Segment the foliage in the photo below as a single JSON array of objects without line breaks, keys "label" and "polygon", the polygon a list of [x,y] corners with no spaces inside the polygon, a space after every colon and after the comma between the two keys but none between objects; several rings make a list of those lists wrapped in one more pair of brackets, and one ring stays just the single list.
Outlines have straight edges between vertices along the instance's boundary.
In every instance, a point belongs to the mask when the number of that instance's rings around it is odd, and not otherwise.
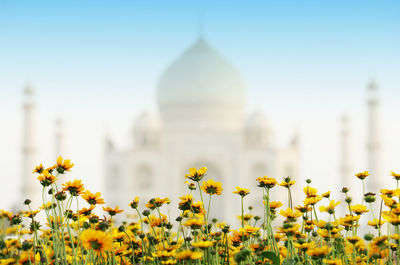
[{"label": "foliage", "polygon": [[[206,179],[207,168],[196,169],[192,168],[186,176],[189,180],[188,185],[188,194],[181,197],[178,206],[179,216],[174,221],[164,214],[166,204],[170,204],[170,198],[154,198],[147,202],[143,211],[139,210],[139,198],[135,197],[129,204],[131,210],[137,214],[136,218],[124,220],[120,226],[115,225],[115,216],[124,212],[120,208],[102,207],[109,217],[99,217],[96,213],[105,202],[100,193],[93,193],[86,189],[80,180],[66,182],[60,187],[56,180],[69,171],[74,166],[70,161],[59,157],[55,165],[46,169],[41,164],[33,170],[42,186],[42,195],[43,205],[38,209],[31,209],[31,200],[24,201],[27,209],[15,214],[2,210],[0,214],[1,225],[0,238],[0,265],[11,264],[37,265],[42,264],[78,265],[95,264],[211,264],[283,264],[287,265],[302,264],[399,264],[400,190],[398,186],[400,175],[390,172],[397,185],[396,189],[381,189],[380,199],[374,193],[365,193],[359,204],[355,204],[349,195],[349,189],[345,187],[342,191],[345,197],[344,203],[348,213],[341,217],[336,217],[336,208],[340,203],[330,199],[330,191],[319,195],[316,189],[310,186],[311,180],[306,180],[307,186],[303,189],[305,198],[302,204],[295,206],[292,200],[292,187],[296,182],[289,177],[285,177],[279,185],[275,179],[266,176],[257,178],[257,182],[264,195],[262,199],[264,207],[263,216],[259,217],[245,212],[244,201],[251,190],[238,187],[232,192],[240,196],[241,224],[238,229],[233,229],[227,224],[214,219],[210,220],[211,198],[219,196],[223,191],[221,183]],[[271,201],[270,191],[278,185],[287,190],[288,202]],[[367,215],[369,211],[374,218],[367,223],[375,229],[376,234],[368,234],[361,238],[359,234],[364,225],[361,218]],[[362,172],[355,175],[364,184],[369,172]],[[208,199],[208,207],[204,206],[206,195]],[[278,213],[278,207],[288,206]],[[88,205],[81,209],[82,200]],[[378,204],[379,212],[375,212],[376,208],[373,204]],[[200,200],[194,200],[197,192]],[[327,220],[323,220],[321,216],[328,216]]]}]

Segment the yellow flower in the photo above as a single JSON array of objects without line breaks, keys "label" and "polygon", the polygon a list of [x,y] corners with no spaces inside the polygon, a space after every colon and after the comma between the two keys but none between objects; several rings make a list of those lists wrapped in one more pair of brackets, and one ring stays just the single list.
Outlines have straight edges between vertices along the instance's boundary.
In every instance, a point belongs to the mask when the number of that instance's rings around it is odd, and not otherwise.
[{"label": "yellow flower", "polygon": [[103,210],[107,212],[109,212],[107,213],[111,216],[117,215],[115,214],[120,213],[124,211],[121,209],[120,210],[118,206],[117,205],[115,209],[113,209],[110,207],[103,207]]},{"label": "yellow flower", "polygon": [[36,216],[38,212],[39,214],[40,210],[35,210],[33,211],[26,211],[24,215],[26,217],[32,218]]},{"label": "yellow flower", "polygon": [[101,198],[101,194],[102,193],[98,192],[94,194],[92,193],[88,190],[86,190],[84,194],[81,197],[90,204],[92,205],[101,204],[105,204],[104,200]]},{"label": "yellow flower", "polygon": [[280,228],[280,231],[278,232],[286,234],[287,237],[292,236],[299,234],[300,234],[299,227],[300,229],[300,224],[295,223],[291,223],[289,222],[285,224],[284,227]]},{"label": "yellow flower", "polygon": [[[243,219],[246,223],[247,222],[253,218],[253,215],[249,214],[245,214],[243,215]],[[237,216],[238,219],[241,220],[242,220],[242,215]]]},{"label": "yellow flower", "polygon": [[41,174],[43,172],[44,168],[42,164],[41,164],[37,166],[36,166],[32,173],[37,173]]},{"label": "yellow flower", "polygon": [[187,195],[179,197],[181,201],[179,203],[178,209],[179,207],[179,209],[184,211],[185,210],[189,210],[192,202],[193,200],[193,196],[191,194],[187,194]]},{"label": "yellow flower", "polygon": [[354,205],[350,206],[351,211],[355,213],[357,215],[362,215],[362,214],[367,212],[369,211],[366,206],[358,204],[359,205]]},{"label": "yellow flower", "polygon": [[191,227],[191,229],[200,229],[205,223],[205,222],[203,218],[198,218],[200,219],[190,219],[184,222],[183,225],[186,226]]},{"label": "yellow flower", "polygon": [[382,216],[386,221],[395,226],[396,226],[400,225],[400,215],[398,215],[394,213],[387,212],[383,212],[382,215]]},{"label": "yellow flower", "polygon": [[54,203],[49,202],[45,204],[42,204],[42,206],[40,208],[44,210],[49,210],[54,209],[57,205]]},{"label": "yellow flower", "polygon": [[327,246],[323,246],[320,248],[312,248],[307,251],[307,254],[313,258],[313,259],[317,259],[322,258],[328,254],[330,251],[332,249]]},{"label": "yellow flower", "polygon": [[29,252],[23,251],[19,258],[19,264],[27,265],[29,264],[33,264],[40,261],[40,255],[38,252],[35,256],[30,250]]},{"label": "yellow flower", "polygon": [[189,182],[190,181],[186,181],[183,183],[187,184],[188,189],[192,191],[195,190],[196,190],[196,186],[195,183]]},{"label": "yellow flower", "polygon": [[302,215],[302,213],[296,210],[297,211],[293,211],[290,207],[289,209],[288,207],[286,211],[282,210],[280,211],[280,215],[282,215],[282,216],[287,218],[288,220],[293,221],[295,220]]},{"label": "yellow flower", "polygon": [[221,195],[222,190],[222,185],[220,182],[216,182],[211,179],[207,181],[205,181],[203,182],[201,188],[204,192],[210,195]]},{"label": "yellow flower", "polygon": [[134,199],[129,205],[132,209],[136,209],[138,207],[139,201],[139,197],[135,197]]},{"label": "yellow flower", "polygon": [[90,229],[86,230],[84,230],[81,235],[81,238],[84,249],[88,250],[92,250],[96,252],[98,254],[102,253],[104,251],[112,251],[113,249],[113,241],[112,237],[105,233],[106,232]]},{"label": "yellow flower", "polygon": [[79,214],[85,216],[89,216],[92,212],[92,211],[95,207],[95,205],[90,205],[90,207],[88,208],[81,208],[83,209],[79,210]]},{"label": "yellow flower", "polygon": [[73,196],[78,196],[82,194],[84,190],[84,186],[81,181],[82,180],[73,180],[75,181],[70,182],[72,181],[67,182],[64,184],[62,184],[63,188],[62,189],[63,191],[67,191]]},{"label": "yellow flower", "polygon": [[153,256],[159,258],[163,259],[167,259],[171,257],[175,256],[175,250],[171,251],[162,250],[158,250],[154,253],[152,253]]},{"label": "yellow flower", "polygon": [[294,208],[302,213],[304,213],[312,211],[312,208],[308,205],[303,205],[305,206],[299,205]]},{"label": "yellow flower", "polygon": [[363,180],[367,177],[369,176],[369,172],[367,171],[363,171],[365,172],[356,173],[355,176],[360,179]]},{"label": "yellow flower", "polygon": [[309,232],[313,230],[315,226],[316,222],[315,220],[307,220],[305,221],[304,230],[307,232]]},{"label": "yellow flower", "polygon": [[377,229],[378,229],[378,227],[383,225],[385,222],[385,221],[377,219],[373,219],[372,221],[368,221],[368,225],[369,225]]},{"label": "yellow flower", "polygon": [[162,205],[170,203],[170,199],[166,197],[167,198],[157,198],[159,197],[151,199],[145,206],[151,209],[160,208]]},{"label": "yellow flower", "polygon": [[192,245],[193,247],[202,249],[203,250],[208,248],[214,245],[214,242],[212,241],[201,241],[197,242],[193,242]]},{"label": "yellow flower", "polygon": [[383,259],[388,256],[389,252],[389,250],[387,248],[382,250],[380,247],[371,244],[369,250],[368,255],[369,257],[373,257],[375,259]]},{"label": "yellow flower", "polygon": [[348,238],[347,236],[347,241],[348,241],[352,244],[356,244],[358,242],[363,240],[359,237],[357,236],[349,236]]},{"label": "yellow flower", "polygon": [[10,212],[4,210],[0,210],[0,218],[6,218],[11,219],[13,215],[13,214],[14,213]]},{"label": "yellow flower", "polygon": [[342,228],[338,229],[334,228],[332,230],[328,231],[327,229],[322,229],[322,228],[318,230],[317,231],[318,235],[325,239],[329,237],[330,238],[336,238],[340,236],[339,232],[344,229]]},{"label": "yellow flower", "polygon": [[313,197],[309,197],[307,198],[303,201],[304,205],[314,205],[320,201],[321,201],[322,197],[320,196],[317,196]]},{"label": "yellow flower", "polygon": [[388,197],[391,198],[394,196],[395,196],[395,190],[383,189],[380,190],[380,191],[382,195],[381,196],[383,195]]},{"label": "yellow flower", "polygon": [[396,215],[400,215],[400,204],[396,204],[396,207],[392,206],[391,209],[392,213]]},{"label": "yellow flower", "polygon": [[400,180],[400,174],[398,173],[396,173],[392,171],[390,171],[391,176],[396,180]]},{"label": "yellow flower", "polygon": [[254,227],[247,225],[243,228],[245,229],[241,228],[239,228],[239,232],[241,232],[242,234],[242,232],[247,235],[251,235],[259,231],[260,229],[260,227]]},{"label": "yellow flower", "polygon": [[290,179],[292,178],[290,177],[285,177],[283,181],[279,184],[280,186],[288,188],[294,185],[295,183],[295,181]]},{"label": "yellow flower", "polygon": [[371,245],[382,246],[380,245],[385,245],[389,242],[387,242],[388,237],[386,235],[382,235],[384,236],[375,237],[371,243]]},{"label": "yellow flower", "polygon": [[182,250],[176,254],[176,259],[179,260],[193,260],[200,259],[202,257],[202,253],[201,252],[197,252],[189,250]]},{"label": "yellow flower", "polygon": [[277,183],[277,181],[273,178],[269,178],[271,177],[263,176],[265,177],[260,177],[255,180],[259,182],[258,186],[270,189],[274,187]]},{"label": "yellow flower", "polygon": [[36,178],[40,181],[41,185],[45,187],[50,185],[54,183],[56,181],[56,177],[51,174],[46,170],[45,170]]},{"label": "yellow flower", "polygon": [[190,207],[191,211],[195,213],[196,214],[204,214],[204,209],[203,205],[201,201],[196,202],[192,203]]},{"label": "yellow flower", "polygon": [[307,186],[303,188],[303,190],[307,198],[314,197],[318,196],[317,195],[317,189],[313,188],[309,186]]},{"label": "yellow flower", "polygon": [[340,218],[339,220],[339,224],[345,227],[346,230],[350,230],[360,218],[360,216],[351,215],[347,215],[343,218]]},{"label": "yellow flower", "polygon": [[153,215],[148,216],[143,219],[144,223],[150,224],[151,227],[159,227],[167,221],[167,217],[163,214],[161,214],[162,219],[157,217]]},{"label": "yellow flower", "polygon": [[205,167],[203,167],[198,170],[195,168],[190,168],[189,170],[189,174],[186,174],[185,177],[197,182],[201,180],[206,174],[207,172],[207,168]]},{"label": "yellow flower", "polygon": [[328,212],[330,214],[334,214],[335,210],[335,207],[340,204],[340,200],[339,202],[335,202],[333,199],[332,201],[330,201],[329,205],[325,207],[326,206],[320,206],[319,209],[321,212]]},{"label": "yellow flower", "polygon": [[58,173],[63,174],[64,174],[65,171],[70,171],[70,169],[74,166],[69,159],[62,160],[64,159],[60,156],[57,159],[56,169]]},{"label": "yellow flower", "polygon": [[237,194],[243,197],[249,194],[250,192],[250,190],[249,189],[245,189],[240,187],[236,187],[236,190],[232,192],[235,194]]},{"label": "yellow flower", "polygon": [[305,252],[314,247],[314,242],[306,242],[302,243],[296,243],[294,244],[296,248],[300,250]]},{"label": "yellow flower", "polygon": [[326,192],[320,195],[324,198],[329,198],[330,197],[330,193],[332,192],[329,191],[327,192]]},{"label": "yellow flower", "polygon": [[220,222],[216,224],[216,228],[217,227],[221,229],[223,229],[228,226],[226,222]]},{"label": "yellow flower", "polygon": [[278,201],[271,201],[270,204],[270,210],[273,211],[274,211],[279,208],[283,205],[280,201],[276,202]]}]

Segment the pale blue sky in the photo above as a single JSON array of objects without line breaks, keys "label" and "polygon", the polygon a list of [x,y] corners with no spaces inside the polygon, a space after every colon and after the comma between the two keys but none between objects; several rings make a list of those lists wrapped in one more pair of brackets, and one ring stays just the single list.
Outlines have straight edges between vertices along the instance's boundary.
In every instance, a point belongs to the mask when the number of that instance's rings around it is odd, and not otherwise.
[{"label": "pale blue sky", "polygon": [[400,129],[399,108],[400,90],[400,1],[394,1],[16,1],[2,0],[0,6],[0,122],[7,125],[0,133],[0,167],[5,169],[5,174],[16,178],[5,189],[18,188],[21,142],[21,91],[24,84],[31,82],[36,89],[39,108],[41,155],[46,159],[52,158],[54,118],[60,114],[66,121],[66,136],[69,154],[78,161],[77,174],[102,176],[102,137],[107,131],[121,147],[127,142],[134,119],[142,109],[155,109],[155,86],[164,68],[198,37],[199,21],[203,21],[205,39],[236,65],[245,80],[249,93],[248,111],[259,108],[268,114],[280,143],[285,143],[296,126],[303,136],[304,154],[304,175],[319,178],[328,171],[327,176],[337,176],[338,158],[338,116],[347,111],[353,119],[355,167],[364,168],[365,108],[365,87],[370,78],[375,78],[381,86],[383,126],[387,167],[394,170],[400,169],[400,162],[397,153],[400,143],[397,136]]}]

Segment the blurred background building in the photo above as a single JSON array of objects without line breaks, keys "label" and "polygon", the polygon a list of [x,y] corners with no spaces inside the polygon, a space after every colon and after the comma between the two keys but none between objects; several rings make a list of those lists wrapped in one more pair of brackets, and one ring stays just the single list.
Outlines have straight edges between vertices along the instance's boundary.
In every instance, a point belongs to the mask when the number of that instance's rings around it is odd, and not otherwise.
[{"label": "blurred background building", "polygon": [[[184,176],[191,167],[208,167],[208,178],[221,182],[225,191],[232,191],[237,186],[250,187],[254,195],[248,204],[254,207],[254,212],[262,213],[261,190],[256,188],[255,178],[267,175],[280,179],[289,175],[295,180],[300,174],[300,153],[299,136],[294,131],[292,139],[285,148],[278,148],[275,144],[273,130],[265,114],[258,110],[247,117],[245,113],[246,95],[247,91],[239,72],[232,63],[213,47],[200,37],[163,72],[157,86],[157,102],[159,111],[155,113],[143,112],[136,120],[131,134],[132,144],[121,150],[115,147],[111,138],[106,136],[104,153],[105,181],[107,203],[114,205],[123,205],[132,198],[132,194],[141,198],[142,204],[155,197],[169,197],[176,203],[177,197],[187,193],[187,186],[182,184]],[[40,200],[40,187],[32,174],[37,158],[36,133],[41,128],[36,128],[36,107],[33,88],[29,84],[24,91],[24,112],[22,198],[29,196],[37,206]],[[367,133],[366,153],[370,175],[366,191],[377,192],[382,185],[380,122],[378,92],[378,85],[372,80],[367,89],[368,94]],[[349,117],[345,114],[341,119],[341,131],[338,135],[341,143],[340,164],[341,179],[340,186],[352,189],[356,186],[352,162]],[[215,200],[212,216],[219,219],[232,221],[232,212],[236,208],[225,194]],[[54,148],[56,157],[64,154],[64,133],[62,119],[58,118],[55,122]],[[275,200],[285,201],[286,193],[274,191]],[[299,202],[301,198],[298,190],[294,194],[294,201]]]},{"label": "blurred background building", "polygon": [[[182,185],[183,179],[189,168],[206,166],[208,170],[208,177],[216,181],[220,181],[228,194],[239,185],[249,187],[255,192],[261,189],[255,189],[255,178],[266,175],[273,176],[299,176],[299,149],[297,136],[284,148],[279,148],[275,145],[271,127],[266,116],[260,110],[247,117],[245,113],[246,89],[239,72],[233,64],[203,39],[199,39],[165,70],[160,79],[157,90],[158,113],[143,113],[137,118],[132,135],[134,144],[123,150],[117,150],[113,147],[112,140],[106,139],[106,196],[111,204],[121,205],[130,200],[133,194],[137,194],[142,200],[147,201],[156,196],[167,196],[176,200],[177,195],[185,195],[188,191],[186,185]],[[225,195],[214,200],[215,209],[211,215],[223,220],[230,216],[235,207]],[[262,202],[250,202],[262,209]]]}]

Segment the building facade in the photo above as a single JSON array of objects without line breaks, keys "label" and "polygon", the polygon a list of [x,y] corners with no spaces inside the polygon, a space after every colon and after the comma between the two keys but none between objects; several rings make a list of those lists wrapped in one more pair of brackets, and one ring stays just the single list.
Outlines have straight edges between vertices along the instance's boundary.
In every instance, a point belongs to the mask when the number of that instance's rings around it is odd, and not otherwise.
[{"label": "building facade", "polygon": [[206,166],[208,170],[208,177],[221,182],[224,188],[223,195],[213,199],[213,211],[210,216],[226,220],[237,209],[232,192],[238,184],[251,189],[254,200],[249,202],[257,209],[262,209],[260,196],[257,192],[255,178],[267,175],[280,179],[285,176],[299,176],[299,146],[297,136],[284,149],[275,147],[271,127],[266,116],[258,111],[248,116],[245,112],[246,102],[246,89],[238,71],[231,63],[205,41],[200,38],[164,71],[159,81],[157,92],[158,113],[142,113],[135,122],[132,136],[134,144],[124,150],[116,150],[110,138],[106,142],[106,194],[109,204],[124,205],[138,195],[143,203],[155,197],[168,196],[173,201],[188,192],[184,177],[189,168]]}]

